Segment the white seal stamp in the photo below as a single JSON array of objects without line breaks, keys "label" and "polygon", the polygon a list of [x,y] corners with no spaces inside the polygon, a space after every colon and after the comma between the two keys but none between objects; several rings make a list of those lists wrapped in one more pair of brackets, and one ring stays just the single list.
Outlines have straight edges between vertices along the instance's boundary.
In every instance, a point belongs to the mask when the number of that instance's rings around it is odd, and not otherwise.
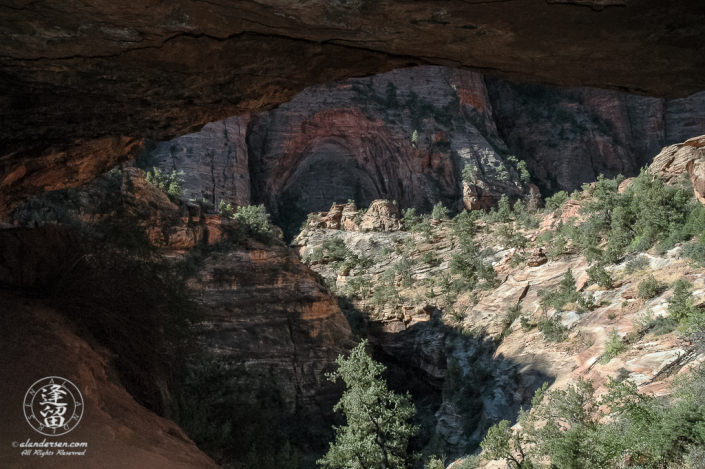
[{"label": "white seal stamp", "polygon": [[44,378],[34,383],[27,392],[24,399],[24,414],[30,426],[42,435],[53,436],[58,436],[66,434],[75,428],[83,417],[84,404],[82,396],[77,387],[70,381],[60,377],[53,376]]}]

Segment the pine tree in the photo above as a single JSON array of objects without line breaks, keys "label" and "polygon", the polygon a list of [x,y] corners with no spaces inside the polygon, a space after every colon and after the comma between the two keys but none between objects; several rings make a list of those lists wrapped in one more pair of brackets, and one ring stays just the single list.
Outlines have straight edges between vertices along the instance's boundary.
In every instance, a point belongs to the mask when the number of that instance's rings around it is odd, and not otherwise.
[{"label": "pine tree", "polygon": [[419,428],[408,423],[416,411],[408,395],[402,396],[388,389],[385,381],[379,377],[386,367],[371,358],[364,352],[368,342],[364,339],[351,353],[348,358],[339,356],[336,362],[339,366],[337,372],[326,375],[332,382],[342,378],[346,385],[346,390],[334,410],[342,410],[347,420],[347,425],[336,428],[336,441],[330,444],[330,448],[327,454],[317,462],[322,468],[337,469],[395,469],[408,467],[412,457],[407,453],[408,440]]}]

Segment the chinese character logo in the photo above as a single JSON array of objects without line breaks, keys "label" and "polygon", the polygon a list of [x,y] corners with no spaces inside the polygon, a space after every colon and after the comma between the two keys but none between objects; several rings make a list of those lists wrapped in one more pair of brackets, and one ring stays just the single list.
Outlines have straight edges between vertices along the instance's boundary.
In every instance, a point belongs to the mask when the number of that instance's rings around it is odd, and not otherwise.
[{"label": "chinese character logo", "polygon": [[73,383],[63,378],[57,377],[46,377],[33,384],[26,393],[24,401],[24,413],[28,422],[35,430],[44,435],[51,436],[58,436],[66,434],[75,428],[82,418],[84,405],[81,393]]}]

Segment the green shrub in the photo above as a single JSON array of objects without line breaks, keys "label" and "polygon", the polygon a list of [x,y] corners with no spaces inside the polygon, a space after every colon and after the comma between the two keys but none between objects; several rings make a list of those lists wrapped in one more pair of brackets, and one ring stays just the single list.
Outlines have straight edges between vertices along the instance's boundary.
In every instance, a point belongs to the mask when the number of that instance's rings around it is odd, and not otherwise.
[{"label": "green shrub", "polygon": [[459,238],[463,238],[472,239],[477,229],[475,222],[479,217],[479,212],[475,211],[469,212],[464,210],[459,214],[453,218],[452,229],[454,235]]},{"label": "green shrub", "polygon": [[229,218],[234,218],[234,210],[231,204],[230,203],[226,204],[223,200],[221,200],[218,209],[219,213],[223,216]]},{"label": "green shrub", "polygon": [[402,217],[401,222],[404,229],[408,231],[414,231],[417,227],[421,221],[421,217],[417,216],[415,208],[402,209]]},{"label": "green shrub", "polygon": [[562,236],[558,236],[554,238],[550,248],[544,252],[549,260],[553,260],[565,253],[567,244],[567,240]]},{"label": "green shrub", "polygon": [[630,373],[626,368],[622,367],[621,367],[617,370],[617,374],[615,378],[616,381],[619,382],[626,380],[629,377]]},{"label": "green shrub", "polygon": [[668,301],[668,307],[669,315],[680,322],[685,322],[691,317],[697,315],[699,309],[693,305],[692,284],[683,278],[675,282],[673,286],[673,296]]},{"label": "green shrub", "polygon": [[550,318],[538,321],[537,326],[538,330],[542,332],[545,340],[552,342],[561,342],[565,340],[568,329],[561,324],[561,314],[557,312]]},{"label": "green shrub", "polygon": [[530,174],[527,168],[526,162],[524,161],[519,161],[517,164],[517,171],[518,169],[520,179],[522,183],[527,184],[530,182]]},{"label": "green shrub", "polygon": [[465,456],[463,460],[453,466],[456,469],[477,469],[480,467],[481,457],[478,455],[471,455],[469,456]]},{"label": "green shrub", "polygon": [[496,216],[494,221],[500,223],[508,223],[511,219],[512,211],[511,207],[510,202],[506,194],[502,194],[498,203]]},{"label": "green shrub", "polygon": [[652,274],[641,282],[639,284],[637,288],[638,292],[637,296],[642,299],[650,299],[656,296],[659,292],[661,288],[659,283]]},{"label": "green shrub", "polygon": [[611,289],[613,284],[613,280],[610,274],[605,270],[604,266],[600,263],[599,263],[586,270],[588,275],[590,283],[596,283],[602,288],[607,289]]},{"label": "green shrub", "polygon": [[526,257],[518,252],[515,252],[512,256],[510,260],[510,267],[515,268],[521,265],[526,259]]},{"label": "green shrub", "polygon": [[654,319],[654,314],[650,307],[647,307],[645,310],[638,312],[633,321],[633,326],[636,331],[642,331],[648,329],[651,325]]},{"label": "green shrub", "polygon": [[479,269],[482,264],[478,256],[478,246],[470,239],[461,239],[459,251],[453,254],[450,264],[452,274],[459,274],[473,287],[478,279]]},{"label": "green shrub", "polygon": [[442,461],[433,456],[426,464],[423,469],[445,469],[445,467]]},{"label": "green shrub", "polygon": [[462,171],[462,175],[463,181],[469,184],[474,184],[477,179],[477,168],[472,164],[466,164]]},{"label": "green shrub", "polygon": [[399,293],[394,285],[390,283],[382,283],[384,284],[379,284],[375,287],[372,298],[373,303],[378,306],[382,306],[389,303],[400,303],[400,298]]},{"label": "green shrub", "polygon": [[344,261],[353,254],[347,247],[341,238],[331,238],[324,241],[321,246],[314,248],[307,260],[321,262],[327,257],[329,261],[336,262]]},{"label": "green shrub", "polygon": [[409,467],[411,456],[407,451],[409,439],[417,433],[418,427],[409,423],[416,413],[410,394],[400,395],[389,389],[386,382],[380,376],[387,368],[370,358],[366,352],[367,340],[363,340],[347,357],[340,355],[336,361],[339,366],[336,372],[327,374],[328,379],[334,383],[338,380],[345,381],[345,392],[333,410],[342,410],[346,418],[346,425],[333,427],[337,435],[325,456],[316,462],[322,467],[330,469],[348,469],[380,467],[399,469]]},{"label": "green shrub", "polygon": [[654,335],[657,336],[668,334],[678,328],[679,323],[678,320],[672,317],[664,317],[660,316],[656,318],[649,324],[649,328]]},{"label": "green shrub", "polygon": [[606,350],[603,354],[600,359],[601,363],[605,364],[622,353],[626,350],[626,345],[622,341],[621,337],[616,329],[612,329],[609,334],[608,339],[605,345]]},{"label": "green shrub", "polygon": [[678,184],[671,186],[649,174],[646,170],[642,170],[633,183],[622,195],[616,190],[624,177],[609,180],[599,176],[594,188],[588,187],[588,193],[593,198],[582,204],[582,212],[590,217],[582,226],[594,246],[598,240],[607,240],[607,249],[603,252],[596,252],[590,255],[601,257],[606,262],[612,263],[617,261],[625,251],[643,251],[656,244],[659,251],[664,251],[673,247],[678,242],[686,240],[702,231],[705,226],[705,212],[702,206],[694,201],[691,188]]},{"label": "green shrub", "polygon": [[435,266],[439,264],[440,264],[441,260],[434,252],[430,251],[426,251],[420,258],[420,261],[431,266]]},{"label": "green shrub", "polygon": [[550,292],[544,289],[538,292],[542,308],[546,310],[551,307],[555,308],[558,311],[562,311],[565,304],[578,303],[581,298],[580,294],[576,288],[576,282],[571,269],[568,269],[557,290]]},{"label": "green shrub", "polygon": [[697,265],[701,267],[705,266],[705,236],[700,236],[697,242],[688,244],[682,247],[681,256],[689,258],[693,260]]},{"label": "green shrub", "polygon": [[512,468],[528,468],[541,467],[541,463],[547,460],[557,469],[595,469],[621,467],[653,469],[682,467],[695,448],[705,446],[705,399],[702,391],[705,387],[705,367],[700,367],[676,385],[675,398],[658,399],[646,393],[640,393],[636,385],[627,380],[608,380],[606,393],[597,398],[592,382],[581,379],[564,389],[549,390],[547,382],[537,390],[532,401],[532,411],[520,410],[517,430],[512,432],[510,422],[504,421],[490,429],[481,445],[487,458],[504,458]]},{"label": "green shrub", "polygon": [[435,206],[434,204],[431,214],[430,218],[433,220],[439,220],[437,221],[443,220],[447,218],[448,209],[443,206],[442,202],[438,202]]},{"label": "green shrub", "polygon": [[275,235],[273,226],[270,222],[270,218],[264,205],[251,205],[249,206],[242,206],[238,207],[234,215],[234,219],[242,224],[247,230],[249,235],[262,240],[267,240]]},{"label": "green shrub", "polygon": [[545,208],[546,212],[551,212],[561,207],[569,198],[569,194],[565,191],[559,191],[552,196],[545,199]]},{"label": "green shrub", "polygon": [[522,249],[528,244],[528,240],[520,233],[515,230],[510,222],[505,224],[500,224],[495,233],[499,236],[501,242],[505,247],[510,248]]},{"label": "green shrub", "polygon": [[520,323],[522,328],[526,333],[535,327],[536,327],[536,324],[532,322],[528,316],[522,316],[524,315],[520,316]]},{"label": "green shrub", "polygon": [[522,315],[521,308],[518,304],[509,308],[503,319],[502,324],[503,329],[501,336],[508,336],[510,332],[510,328],[514,321]]},{"label": "green shrub", "polygon": [[146,173],[146,181],[156,187],[169,196],[170,199],[177,200],[181,198],[183,194],[183,187],[185,184],[183,177],[186,174],[182,171],[174,171],[170,174],[163,172],[154,166],[153,171]]},{"label": "green shrub", "polygon": [[411,286],[413,282],[412,272],[412,268],[415,264],[415,261],[411,260],[406,255],[402,255],[400,260],[394,264],[393,268],[394,272],[402,277],[404,286],[407,287]]},{"label": "green shrub", "polygon": [[625,273],[630,274],[639,271],[644,270],[649,267],[649,261],[646,257],[642,256],[638,256],[633,259],[627,262],[625,269]]}]

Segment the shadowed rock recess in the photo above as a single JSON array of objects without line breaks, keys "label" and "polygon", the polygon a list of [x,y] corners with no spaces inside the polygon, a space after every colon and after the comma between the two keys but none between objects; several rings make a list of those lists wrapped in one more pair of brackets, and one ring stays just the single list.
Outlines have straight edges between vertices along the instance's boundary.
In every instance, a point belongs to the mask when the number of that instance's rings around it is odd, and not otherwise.
[{"label": "shadowed rock recess", "polygon": [[[435,64],[490,73],[501,77],[565,86],[594,86],[668,98],[684,97],[704,89],[705,4],[694,0],[661,1],[547,0],[415,2],[397,1],[304,2],[186,1],[169,2],[130,0],[117,6],[103,2],[9,0],[0,5],[0,155],[13,155],[1,163],[2,211],[12,202],[4,187],[9,184],[22,185],[19,168],[42,170],[62,146],[82,146],[108,136],[165,140],[197,130],[204,124],[231,116],[269,109],[289,100],[308,86],[352,77],[367,76],[406,66]],[[39,192],[44,186],[24,185],[14,196]],[[105,165],[94,164],[93,175],[101,174]],[[64,184],[74,186],[86,181],[68,180]],[[102,152],[94,153],[92,159],[103,160]]]},{"label": "shadowed rock recess", "polygon": [[[533,180],[546,196],[558,190],[574,191],[602,174],[612,178],[618,174],[636,175],[663,146],[705,133],[705,91],[686,98],[667,100],[593,88],[560,88],[512,83],[471,72],[433,66],[397,70],[378,76],[309,88],[275,110],[231,118],[206,125],[202,131],[162,143],[150,143],[139,164],[146,169],[184,170],[186,197],[218,204],[221,200],[238,205],[264,204],[291,238],[309,213],[327,210],[332,202],[343,203],[350,199],[366,208],[375,199],[396,200],[400,208],[413,207],[426,213],[439,201],[453,210],[489,208],[504,194],[514,199],[527,194],[530,187],[522,181],[509,155],[525,161]],[[474,178],[463,185],[463,168],[472,166]]]}]

